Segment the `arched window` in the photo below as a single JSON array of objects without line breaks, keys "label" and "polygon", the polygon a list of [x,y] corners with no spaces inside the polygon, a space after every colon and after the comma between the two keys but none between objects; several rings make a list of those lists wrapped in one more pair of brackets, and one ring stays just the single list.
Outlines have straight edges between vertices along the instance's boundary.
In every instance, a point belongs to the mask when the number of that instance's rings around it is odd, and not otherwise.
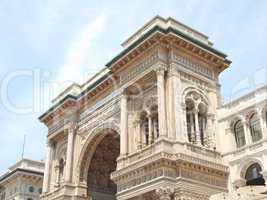
[{"label": "arched window", "polygon": [[152,119],[152,141],[150,142],[154,142],[157,137],[158,139],[159,135],[159,130],[158,115],[158,107],[159,106],[156,105],[152,106],[150,110]]},{"label": "arched window", "polygon": [[251,165],[247,170],[245,176],[245,178],[247,182],[246,184],[249,185],[265,185],[265,180],[264,180],[262,175],[261,172],[262,171],[261,166],[257,163],[255,163]]},{"label": "arched window", "polygon": [[246,144],[244,131],[244,127],[241,120],[238,120],[234,125],[234,132],[236,144],[238,148],[239,148],[245,145]]},{"label": "arched window", "polygon": [[199,129],[200,137],[200,141],[202,145],[205,145],[205,133],[207,126],[207,107],[203,104],[201,103],[198,108],[198,119]]},{"label": "arched window", "polygon": [[192,143],[196,143],[204,146],[208,144],[207,141],[207,135],[205,135],[207,129],[207,125],[208,117],[207,119],[208,104],[206,99],[200,94],[195,92],[190,92],[192,93],[187,94],[185,102],[186,108],[186,119],[187,129],[188,141]]},{"label": "arched window", "polygon": [[252,141],[254,142],[258,141],[262,139],[262,134],[261,129],[260,120],[257,114],[254,113],[251,117],[249,122],[251,137],[252,137]]}]

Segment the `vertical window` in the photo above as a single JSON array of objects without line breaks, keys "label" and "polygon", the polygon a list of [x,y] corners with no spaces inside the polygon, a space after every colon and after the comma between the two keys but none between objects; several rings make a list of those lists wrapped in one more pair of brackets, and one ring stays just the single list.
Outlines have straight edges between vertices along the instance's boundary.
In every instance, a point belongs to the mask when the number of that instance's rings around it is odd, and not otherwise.
[{"label": "vertical window", "polygon": [[254,142],[259,141],[261,138],[262,140],[262,134],[261,129],[260,120],[257,115],[258,114],[253,114],[250,119],[250,131],[253,143]]},{"label": "vertical window", "polygon": [[186,118],[187,126],[188,140],[190,143],[192,140],[192,132],[193,132],[191,124],[191,113],[188,112],[188,109],[186,112]]},{"label": "vertical window", "polygon": [[153,114],[152,121],[152,138],[154,142],[159,136],[159,129],[158,118],[158,114],[154,115]]},{"label": "vertical window", "polygon": [[241,121],[242,120],[240,120],[236,122],[234,126],[234,131],[236,143],[237,147],[239,148],[245,145],[246,144],[244,131],[244,127]]},{"label": "vertical window", "polygon": [[60,183],[63,179],[64,175],[64,166],[65,162],[64,164],[64,159],[60,159],[59,164],[59,181]]},{"label": "vertical window", "polygon": [[145,137],[145,141],[146,145],[149,145],[149,127],[148,120],[147,116],[144,123]]},{"label": "vertical window", "polygon": [[195,116],[193,111],[194,109],[194,103],[191,99],[187,99],[186,102],[186,119],[187,131],[188,141],[190,142],[194,142],[195,140]]},{"label": "vertical window", "polygon": [[199,112],[198,116],[199,122],[199,128],[200,134],[201,144],[204,145],[204,131],[206,130],[207,122],[207,118],[205,114],[200,114]]}]

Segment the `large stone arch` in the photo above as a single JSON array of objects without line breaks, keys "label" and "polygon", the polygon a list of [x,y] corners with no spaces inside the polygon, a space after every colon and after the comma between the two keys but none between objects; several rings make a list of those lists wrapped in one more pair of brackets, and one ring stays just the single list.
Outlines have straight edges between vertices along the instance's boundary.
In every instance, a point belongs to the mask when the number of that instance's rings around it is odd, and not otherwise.
[{"label": "large stone arch", "polygon": [[118,125],[114,122],[108,122],[98,126],[89,133],[83,146],[79,157],[78,165],[77,170],[78,168],[77,174],[80,183],[87,184],[87,180],[88,170],[93,156],[96,149],[98,145],[107,134],[111,133],[115,134],[120,135],[120,129]]},{"label": "large stone arch", "polygon": [[261,160],[257,158],[253,157],[253,158],[251,157],[246,159],[245,159],[242,161],[241,162],[239,165],[239,174],[242,179],[245,179],[245,175],[247,170],[252,164],[257,163],[260,165],[262,170],[264,171],[265,169],[264,165],[263,165]]}]

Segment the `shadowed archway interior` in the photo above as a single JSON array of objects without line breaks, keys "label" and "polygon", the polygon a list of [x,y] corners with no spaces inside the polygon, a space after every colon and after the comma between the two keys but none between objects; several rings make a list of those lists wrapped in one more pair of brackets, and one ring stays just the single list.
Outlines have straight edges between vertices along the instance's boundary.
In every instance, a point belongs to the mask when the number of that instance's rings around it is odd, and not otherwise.
[{"label": "shadowed archway interior", "polygon": [[98,145],[95,151],[90,164],[87,178],[88,194],[94,200],[115,200],[116,198],[115,196],[117,191],[117,187],[115,183],[110,179],[111,173],[115,171],[117,166],[116,160],[120,153],[120,142],[118,134],[107,134]]}]

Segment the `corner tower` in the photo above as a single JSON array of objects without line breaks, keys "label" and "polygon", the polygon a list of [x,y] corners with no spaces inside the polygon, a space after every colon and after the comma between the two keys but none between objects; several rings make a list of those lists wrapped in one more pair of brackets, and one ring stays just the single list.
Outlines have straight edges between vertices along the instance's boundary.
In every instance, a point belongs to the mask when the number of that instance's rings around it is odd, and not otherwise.
[{"label": "corner tower", "polygon": [[231,64],[225,54],[215,49],[206,36],[171,18],[166,19],[159,17],[155,17],[122,44],[125,49],[106,66],[118,76],[120,85],[125,89],[121,103],[121,153],[119,158],[117,171],[112,174],[112,178],[117,184],[118,188],[117,199],[130,199],[138,194],[145,197],[147,193],[156,195],[160,199],[200,198],[207,199],[211,194],[226,190],[228,171],[222,162],[220,153],[216,149],[217,108],[220,104],[220,91],[218,79],[219,74]]}]

